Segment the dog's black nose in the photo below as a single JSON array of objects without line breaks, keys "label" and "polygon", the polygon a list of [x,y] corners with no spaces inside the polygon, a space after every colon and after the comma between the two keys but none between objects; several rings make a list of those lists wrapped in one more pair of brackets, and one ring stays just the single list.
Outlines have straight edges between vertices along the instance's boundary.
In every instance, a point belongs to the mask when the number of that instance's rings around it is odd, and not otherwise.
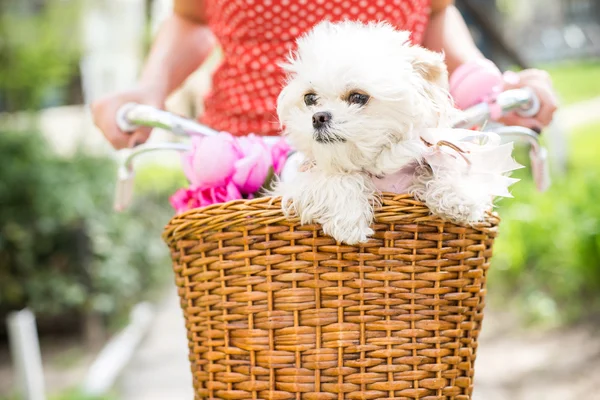
[{"label": "dog's black nose", "polygon": [[329,125],[330,122],[332,118],[332,114],[328,112],[316,112],[312,117],[312,122],[314,129],[321,129]]}]

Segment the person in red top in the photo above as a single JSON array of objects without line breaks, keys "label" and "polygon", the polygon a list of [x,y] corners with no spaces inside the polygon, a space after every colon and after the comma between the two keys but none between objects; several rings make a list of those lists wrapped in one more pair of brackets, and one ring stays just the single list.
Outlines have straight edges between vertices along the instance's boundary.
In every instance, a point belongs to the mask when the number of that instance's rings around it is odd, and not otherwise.
[{"label": "person in red top", "polygon": [[[110,95],[95,102],[92,106],[94,121],[115,148],[135,146],[147,141],[149,129],[141,129],[131,134],[124,134],[116,125],[115,116],[119,107],[128,102],[136,102],[162,108],[167,97],[182,84],[184,80],[200,66],[218,42],[223,52],[223,61],[213,75],[212,89],[205,99],[205,110],[200,121],[215,129],[238,135],[253,133],[260,135],[277,135],[279,126],[275,114],[276,99],[283,84],[283,73],[277,65],[293,48],[295,39],[322,20],[340,21],[346,19],[368,22],[385,20],[397,28],[411,32],[411,41],[432,50],[444,52],[450,74],[463,63],[484,57],[475,45],[463,19],[451,0],[174,0],[174,13],[161,27],[137,85],[131,90]],[[543,71],[532,69],[520,72],[508,87],[530,86],[535,90],[541,101],[541,112],[534,118],[524,119],[513,115],[507,123],[528,126],[538,130],[550,123],[557,106],[549,75]]]}]

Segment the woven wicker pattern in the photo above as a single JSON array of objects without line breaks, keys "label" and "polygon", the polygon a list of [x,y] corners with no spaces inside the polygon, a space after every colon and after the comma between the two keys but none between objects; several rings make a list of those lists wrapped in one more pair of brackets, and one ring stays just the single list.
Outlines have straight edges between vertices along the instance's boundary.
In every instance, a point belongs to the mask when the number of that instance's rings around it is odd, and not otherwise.
[{"label": "woven wicker pattern", "polygon": [[375,236],[368,244],[354,247],[341,245],[323,234],[317,225],[300,226],[298,220],[286,220],[281,214],[278,199],[261,198],[249,201],[238,201],[191,211],[174,218],[167,227],[164,236],[172,251],[176,280],[186,321],[196,399],[294,399],[313,400],[342,399],[470,399],[473,385],[473,369],[484,304],[485,279],[499,218],[490,214],[486,222],[472,228],[445,223],[430,215],[425,205],[408,196],[385,194],[380,208],[376,211]]}]

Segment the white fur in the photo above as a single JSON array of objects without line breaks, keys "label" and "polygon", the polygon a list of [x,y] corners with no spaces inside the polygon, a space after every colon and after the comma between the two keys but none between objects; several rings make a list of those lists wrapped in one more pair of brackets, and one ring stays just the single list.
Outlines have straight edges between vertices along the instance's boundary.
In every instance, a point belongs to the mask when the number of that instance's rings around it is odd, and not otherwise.
[{"label": "white fur", "polygon": [[426,164],[417,168],[413,184],[408,191],[426,204],[431,212],[453,222],[464,224],[470,224],[480,221],[488,210],[492,207],[492,198],[485,190],[479,190],[478,186],[470,182],[470,175],[451,169],[445,169],[434,174]]},{"label": "white fur", "polygon": [[292,182],[286,183],[280,183],[279,190],[283,193],[282,206],[286,215],[299,215],[302,224],[318,222],[322,225],[325,233],[339,240],[349,243],[365,242],[373,232],[370,226],[373,219],[373,207],[377,201],[375,185],[372,180],[364,174],[330,173],[318,168],[313,168],[304,172],[300,172]]},{"label": "white fur", "polygon": [[[309,171],[299,173],[290,181],[280,183],[275,193],[283,196],[283,209],[288,215],[297,214],[303,223],[321,223],[326,234],[349,244],[364,242],[372,233],[373,207],[377,202],[377,188],[373,179],[387,177],[410,164],[423,165],[422,155],[429,149],[421,140],[419,133],[431,128],[450,127],[457,114],[447,90],[448,75],[442,55],[408,44],[408,32],[398,31],[385,23],[364,24],[356,22],[331,23],[323,22],[297,41],[297,49],[282,66],[288,74],[288,80],[278,99],[277,110],[284,133],[294,147],[314,165]],[[460,176],[434,176],[426,165],[416,168],[417,173],[410,190],[436,213],[457,221],[473,221],[481,218],[488,202],[483,203],[468,190],[461,190]],[[335,143],[316,142],[312,121],[313,114],[321,111],[332,113],[332,119],[328,134],[338,139]],[[365,106],[347,103],[347,95],[355,90],[371,97]],[[317,94],[318,103],[308,107],[304,102],[304,95],[309,92]]]}]

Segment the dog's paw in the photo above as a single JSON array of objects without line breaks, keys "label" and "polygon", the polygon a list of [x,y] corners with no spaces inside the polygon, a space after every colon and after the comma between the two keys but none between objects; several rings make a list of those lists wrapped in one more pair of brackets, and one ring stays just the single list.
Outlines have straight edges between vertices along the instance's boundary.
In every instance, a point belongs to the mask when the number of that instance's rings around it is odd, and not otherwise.
[{"label": "dog's paw", "polygon": [[328,221],[322,225],[324,233],[332,237],[337,241],[339,241],[349,245],[353,245],[367,242],[370,236],[374,234],[373,230],[366,222],[350,221],[346,221],[342,222],[338,221]]},{"label": "dog's paw", "polygon": [[438,204],[430,204],[428,205],[433,213],[440,216],[445,219],[461,225],[470,225],[481,221],[485,218],[487,207],[483,206],[480,204],[455,204],[442,207]]},{"label": "dog's paw", "polygon": [[432,213],[448,221],[462,225],[469,225],[484,220],[487,210],[492,208],[492,198],[482,191],[476,185],[472,184],[461,175],[453,171],[435,174],[427,167],[418,167],[417,172],[417,177],[409,192],[417,199],[425,203]]}]

